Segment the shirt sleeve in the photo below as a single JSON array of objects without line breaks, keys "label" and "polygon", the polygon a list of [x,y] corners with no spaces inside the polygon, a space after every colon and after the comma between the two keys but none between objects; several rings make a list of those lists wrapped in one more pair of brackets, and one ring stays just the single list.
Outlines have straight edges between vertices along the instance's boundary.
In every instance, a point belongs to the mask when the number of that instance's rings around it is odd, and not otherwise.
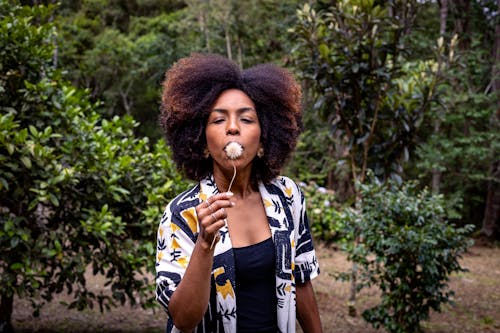
[{"label": "shirt sleeve", "polygon": [[316,256],[308,219],[306,209],[305,198],[302,191],[297,184],[293,183],[294,192],[294,196],[292,204],[295,227],[295,237],[296,241],[295,258],[295,265],[294,272],[296,283],[304,283],[318,276],[320,272],[319,264]]},{"label": "shirt sleeve", "polygon": [[181,213],[175,212],[175,205],[169,204],[166,209],[161,219],[157,235],[156,278],[156,296],[157,300],[168,313],[168,307],[171,296],[176,289],[185,273],[194,245],[192,238],[186,230],[187,223],[183,216],[187,215],[185,211]]}]

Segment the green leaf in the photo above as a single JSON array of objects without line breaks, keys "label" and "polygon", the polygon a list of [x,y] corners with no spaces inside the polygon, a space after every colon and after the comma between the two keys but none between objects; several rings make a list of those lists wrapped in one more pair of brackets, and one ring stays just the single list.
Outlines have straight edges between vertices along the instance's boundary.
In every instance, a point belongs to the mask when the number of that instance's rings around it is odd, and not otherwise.
[{"label": "green leaf", "polygon": [[0,178],[0,189],[1,191],[3,187],[7,192],[9,189],[9,185],[6,179],[5,179],[1,177]]},{"label": "green leaf", "polygon": [[21,161],[26,168],[31,169],[32,165],[31,161],[28,157],[24,156],[20,158]]},{"label": "green leaf", "polygon": [[15,263],[13,264],[9,267],[13,270],[22,270],[24,267],[25,266],[21,263]]},{"label": "green leaf", "polygon": [[7,150],[10,156],[11,155],[14,153],[15,149],[15,148],[14,144],[10,143],[9,143],[4,144],[6,145]]},{"label": "green leaf", "polygon": [[325,43],[321,43],[318,47],[320,54],[323,59],[328,59],[330,52],[329,48]]},{"label": "green leaf", "polygon": [[57,207],[59,206],[59,201],[57,197],[52,193],[48,193],[49,199],[52,204]]},{"label": "green leaf", "polygon": [[32,125],[29,125],[29,130],[31,134],[35,137],[38,137],[39,133],[36,128]]}]

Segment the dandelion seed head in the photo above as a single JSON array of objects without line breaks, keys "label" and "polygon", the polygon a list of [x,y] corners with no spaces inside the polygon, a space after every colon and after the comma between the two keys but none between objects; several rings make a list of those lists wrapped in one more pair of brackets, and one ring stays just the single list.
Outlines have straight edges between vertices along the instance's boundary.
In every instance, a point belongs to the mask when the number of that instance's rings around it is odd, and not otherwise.
[{"label": "dandelion seed head", "polygon": [[233,141],[227,144],[224,149],[226,154],[229,159],[234,160],[238,158],[242,155],[243,149],[243,147],[238,143]]}]

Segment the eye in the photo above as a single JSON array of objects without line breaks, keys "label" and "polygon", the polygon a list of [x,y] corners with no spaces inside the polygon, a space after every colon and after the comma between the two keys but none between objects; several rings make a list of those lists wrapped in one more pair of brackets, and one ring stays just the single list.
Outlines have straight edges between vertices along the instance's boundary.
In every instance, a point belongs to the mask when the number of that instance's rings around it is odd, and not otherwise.
[{"label": "eye", "polygon": [[242,118],[241,121],[244,123],[251,124],[249,123],[253,123],[256,121],[252,118],[244,117],[246,118]]},{"label": "eye", "polygon": [[216,118],[212,120],[211,119],[210,123],[215,124],[219,124],[223,122],[224,122],[224,118]]}]

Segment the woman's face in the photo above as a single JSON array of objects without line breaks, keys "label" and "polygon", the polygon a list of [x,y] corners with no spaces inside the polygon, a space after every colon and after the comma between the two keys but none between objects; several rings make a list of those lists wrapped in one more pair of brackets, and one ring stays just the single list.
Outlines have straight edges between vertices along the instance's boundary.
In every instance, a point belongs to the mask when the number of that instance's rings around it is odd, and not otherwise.
[{"label": "woman's face", "polygon": [[[223,92],[217,99],[211,109],[206,126],[206,132],[207,148],[214,162],[214,168],[218,167],[229,170],[233,170],[233,163],[239,168],[244,168],[250,166],[260,146],[261,129],[254,103],[244,92],[236,89],[230,89]],[[241,156],[233,161],[228,158],[224,150],[227,144],[233,141],[239,143],[243,148],[243,152]]]}]

